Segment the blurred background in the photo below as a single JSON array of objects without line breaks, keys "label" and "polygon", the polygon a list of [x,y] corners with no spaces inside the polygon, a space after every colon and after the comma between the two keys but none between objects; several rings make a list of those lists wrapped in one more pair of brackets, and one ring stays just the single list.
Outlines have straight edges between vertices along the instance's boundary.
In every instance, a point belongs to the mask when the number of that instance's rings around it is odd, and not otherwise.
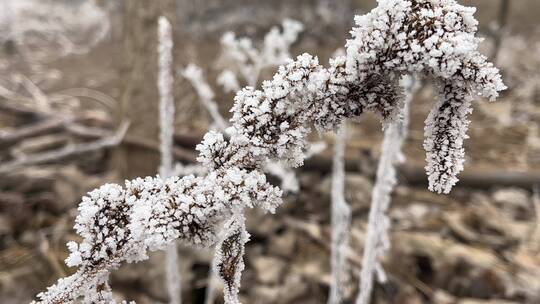
[{"label": "blurred background", "polygon": [[[345,43],[355,15],[365,13],[377,5],[375,0],[283,0],[261,1],[233,0],[115,0],[0,0],[0,303],[26,303],[47,286],[74,270],[63,265],[67,254],[66,241],[79,240],[72,228],[81,196],[103,183],[156,174],[159,166],[159,141],[157,73],[157,18],[164,15],[171,21],[174,35],[174,94],[175,100],[174,157],[182,169],[195,162],[195,146],[214,123],[193,86],[181,72],[191,63],[198,65],[214,93],[221,114],[227,119],[234,95],[218,81],[224,70],[237,73],[224,51],[222,36],[230,30],[238,37],[248,37],[256,49],[264,47],[265,35],[275,26],[279,31],[283,20],[294,19],[304,26],[290,46],[291,57],[309,51],[324,63]],[[375,286],[372,303],[444,303],[479,304],[540,303],[540,200],[537,187],[540,181],[540,2],[536,0],[504,1],[494,0],[458,1],[477,8],[483,52],[497,64],[509,89],[494,103],[477,100],[466,145],[467,163],[459,184],[449,196],[429,193],[424,172],[423,123],[434,100],[432,85],[422,84],[413,101],[410,133],[404,148],[406,162],[399,167],[399,180],[390,209],[392,248],[382,262],[389,281]],[[295,170],[300,189],[286,194],[284,205],[272,216],[255,210],[248,213],[248,229],[252,236],[247,247],[241,294],[244,303],[326,303],[330,279],[330,195],[333,134],[314,134],[313,141],[325,141],[326,147],[309,159],[304,167]],[[367,218],[382,137],[381,125],[373,116],[365,115],[360,122],[349,123],[346,153],[346,199],[353,209],[352,228],[347,255],[346,303],[352,303],[356,295]],[[143,303],[168,303],[164,280],[164,252],[155,252],[147,262],[124,265],[112,274],[111,284],[117,296]],[[204,303],[212,251],[179,247],[184,303]],[[270,78],[277,66],[270,64],[261,69],[257,82]],[[240,87],[250,83],[238,76]],[[223,303],[219,294],[215,303]]]}]

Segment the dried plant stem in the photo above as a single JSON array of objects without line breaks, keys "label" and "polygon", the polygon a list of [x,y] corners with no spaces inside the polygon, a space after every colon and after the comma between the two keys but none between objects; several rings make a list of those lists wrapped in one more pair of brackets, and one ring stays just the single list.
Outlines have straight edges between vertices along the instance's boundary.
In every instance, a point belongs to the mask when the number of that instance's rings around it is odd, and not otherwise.
[{"label": "dried plant stem", "polygon": [[202,73],[202,69],[194,64],[190,64],[181,72],[182,76],[187,79],[194,88],[199,98],[198,98],[201,103],[209,113],[213,121],[216,125],[219,130],[224,130],[228,127],[228,123],[224,118],[219,111],[218,105],[214,99],[215,94],[211,87],[207,82]]},{"label": "dried plant stem", "polygon": [[166,269],[167,287],[169,294],[171,304],[181,304],[181,273],[178,267],[178,260],[177,243],[173,242],[172,244],[167,247],[166,254]]},{"label": "dried plant stem", "polygon": [[[173,81],[172,66],[172,49],[173,45],[172,36],[171,24],[164,16],[159,17],[158,36],[159,40],[158,51],[158,64],[159,68],[158,81],[158,85],[160,100],[160,140],[161,162],[159,170],[160,176],[164,178],[170,177],[172,173],[173,153],[174,113],[174,100],[172,92]],[[171,304],[181,304],[181,277],[178,266],[178,260],[177,243],[173,242],[167,247],[166,254],[166,275],[167,287]]]},{"label": "dried plant stem", "polygon": [[351,210],[345,199],[345,165],[344,161],[346,144],[346,124],[343,122],[337,133],[334,149],[331,198],[331,224],[332,228],[331,253],[332,282],[331,283],[328,304],[338,304],[342,302],[343,296],[343,284],[341,279],[345,269],[345,253],[348,243],[351,215]]},{"label": "dried plant stem", "polygon": [[359,294],[356,300],[356,304],[368,304],[373,286],[373,277],[378,273],[380,281],[384,281],[385,275],[378,260],[390,246],[388,235],[388,231],[390,224],[390,220],[386,214],[391,202],[391,194],[397,181],[396,178],[396,164],[399,163],[402,157],[401,152],[401,147],[406,137],[409,118],[409,107],[414,91],[414,79],[404,79],[404,85],[406,94],[402,111],[402,119],[394,122],[389,125],[384,133],[381,155],[379,162],[376,179],[372,195],[371,205],[370,209],[360,277],[360,289]]}]

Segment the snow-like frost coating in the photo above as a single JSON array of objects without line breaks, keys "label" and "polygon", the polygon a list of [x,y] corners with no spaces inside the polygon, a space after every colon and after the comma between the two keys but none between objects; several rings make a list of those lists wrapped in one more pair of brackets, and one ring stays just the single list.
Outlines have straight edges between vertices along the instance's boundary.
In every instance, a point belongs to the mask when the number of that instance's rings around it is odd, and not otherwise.
[{"label": "snow-like frost coating", "polygon": [[466,119],[472,93],[494,100],[505,87],[497,69],[477,50],[479,39],[474,37],[477,23],[473,17],[474,10],[460,5],[454,0],[380,0],[377,7],[366,15],[356,18],[356,24],[346,45],[346,55],[331,60],[328,69],[320,65],[316,57],[304,53],[280,67],[272,80],[263,82],[261,90],[248,86],[237,93],[226,137],[215,131],[209,132],[197,148],[200,153],[199,160],[208,170],[206,176],[163,179],[159,177],[149,177],[126,182],[125,186],[107,185],[91,192],[82,201],[75,228],[84,239],[78,246],[71,244],[70,265],[80,265],[80,271],[38,296],[43,303],[68,303],[85,294],[103,274],[125,261],[139,260],[145,257],[147,249],[161,249],[177,238],[192,245],[208,246],[214,243],[220,226],[239,210],[248,207],[259,207],[272,212],[280,203],[281,191],[268,183],[261,169],[268,161],[283,161],[293,166],[302,166],[307,136],[313,125],[320,131],[333,130],[346,118],[357,118],[365,111],[376,112],[385,126],[399,118],[403,97],[398,81],[404,74],[414,74],[436,80],[440,87],[439,100],[427,119],[426,132],[427,171],[431,190],[439,192],[449,192],[463,166],[463,141],[468,123]]}]

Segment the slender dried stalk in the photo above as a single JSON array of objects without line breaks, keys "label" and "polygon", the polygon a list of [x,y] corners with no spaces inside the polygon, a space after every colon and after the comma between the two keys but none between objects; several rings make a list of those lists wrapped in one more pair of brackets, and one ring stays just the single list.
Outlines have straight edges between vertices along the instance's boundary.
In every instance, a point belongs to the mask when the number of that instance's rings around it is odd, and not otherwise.
[{"label": "slender dried stalk", "polygon": [[[159,109],[160,119],[160,140],[161,162],[159,173],[161,177],[166,178],[171,176],[173,168],[173,144],[174,122],[174,99],[173,95],[172,52],[173,45],[171,24],[165,17],[161,16],[158,22],[158,65],[159,69],[158,74],[158,87],[160,99],[160,105]],[[166,278],[169,297],[171,304],[181,304],[181,277],[178,266],[178,260],[177,243],[173,242],[167,247],[166,254]]]},{"label": "slender dried stalk", "polygon": [[345,199],[345,165],[344,161],[346,144],[346,125],[344,122],[337,133],[334,149],[332,181],[331,202],[332,206],[331,211],[331,225],[332,229],[331,258],[332,279],[329,296],[328,304],[338,304],[342,302],[343,298],[343,284],[341,279],[346,268],[345,251],[348,245],[348,241],[351,216],[351,209]]},{"label": "slender dried stalk", "polygon": [[390,220],[387,214],[387,211],[391,202],[391,194],[397,182],[396,171],[396,165],[402,160],[401,147],[407,135],[409,116],[409,107],[413,97],[415,89],[414,79],[408,77],[404,81],[405,97],[402,112],[402,119],[394,122],[389,125],[385,131],[375,184],[373,190],[365,243],[360,278],[359,294],[356,300],[356,304],[368,304],[373,286],[373,281],[375,274],[379,274],[380,281],[384,281],[385,276],[378,259],[387,251],[390,245],[389,241],[388,232],[390,225]]}]

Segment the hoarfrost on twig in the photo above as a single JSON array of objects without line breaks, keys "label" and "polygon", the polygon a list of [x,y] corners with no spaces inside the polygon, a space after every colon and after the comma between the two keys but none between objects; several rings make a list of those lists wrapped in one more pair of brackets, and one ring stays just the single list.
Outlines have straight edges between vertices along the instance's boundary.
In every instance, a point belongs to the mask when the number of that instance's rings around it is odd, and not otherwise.
[{"label": "hoarfrost on twig", "polygon": [[[160,121],[160,142],[161,162],[159,170],[160,177],[167,178],[172,175],[173,153],[174,113],[173,80],[173,75],[172,71],[173,63],[172,52],[173,44],[171,24],[164,16],[160,16],[158,22],[158,88],[160,100],[159,109]],[[174,241],[167,247],[166,254],[166,282],[169,298],[171,304],[181,304],[181,277],[178,266],[178,258],[177,245]]]},{"label": "hoarfrost on twig", "polygon": [[215,256],[213,263],[213,267],[214,271],[224,284],[224,299],[226,304],[241,304],[238,296],[240,287],[241,274],[245,267],[243,259],[245,249],[245,245],[249,240],[250,236],[245,227],[245,219],[243,213],[236,211],[232,218],[224,226],[222,235],[216,247]]},{"label": "hoarfrost on twig", "polygon": [[244,79],[248,86],[255,87],[257,84],[262,70],[267,67],[277,66],[284,63],[290,58],[289,49],[292,44],[297,40],[299,33],[303,30],[303,26],[300,22],[290,19],[285,19],[282,23],[282,30],[280,31],[277,27],[273,27],[264,37],[264,42],[260,50],[256,49],[252,40],[246,37],[237,38],[233,32],[228,32],[223,35],[221,39],[221,43],[224,57],[233,63],[233,67]]},{"label": "hoarfrost on twig", "polygon": [[344,122],[337,133],[334,149],[332,179],[331,202],[331,262],[332,278],[328,302],[330,304],[337,304],[342,303],[343,295],[343,285],[342,278],[346,268],[345,252],[348,246],[348,241],[351,216],[351,209],[345,199],[345,166],[346,130],[346,125]]},{"label": "hoarfrost on twig", "polygon": [[182,76],[189,80],[191,84],[195,89],[198,95],[200,101],[206,109],[210,115],[214,122],[220,130],[225,130],[227,127],[227,122],[219,112],[218,106],[214,99],[215,94],[214,93],[210,86],[203,77],[201,68],[193,64],[189,64],[182,72]]},{"label": "hoarfrost on twig", "polygon": [[[74,228],[83,238],[79,244],[70,242],[68,265],[79,266],[79,270],[38,295],[41,303],[70,303],[85,295],[88,290],[96,290],[95,280],[123,263],[146,259],[148,250],[162,250],[177,239],[191,245],[208,247],[216,242],[218,228],[245,208],[257,207],[272,213],[281,203],[281,191],[267,182],[262,166],[269,161],[282,161],[291,166],[303,165],[308,135],[313,124],[319,131],[334,130],[347,118],[358,118],[365,110],[376,113],[386,127],[398,119],[402,106],[402,92],[397,82],[406,73],[428,76],[442,85],[440,100],[428,120],[428,169],[431,190],[448,192],[462,164],[461,151],[466,124],[464,120],[471,92],[493,100],[504,87],[498,70],[477,50],[479,40],[474,37],[477,23],[472,14],[474,10],[461,6],[454,0],[385,0],[366,16],[358,17],[346,50],[347,57],[339,56],[331,60],[328,69],[320,65],[316,57],[304,54],[280,67],[271,80],[263,82],[261,91],[249,86],[236,94],[227,136],[219,132],[209,131],[197,147],[199,154],[198,160],[207,170],[206,176],[158,177],[139,178],[126,182],[124,186],[108,184],[92,191],[82,199]],[[243,229],[234,242],[242,246],[220,247],[224,255],[237,262],[248,234]],[[225,263],[237,267],[227,278],[236,278],[241,263]],[[230,294],[234,294],[239,285],[228,279]]]},{"label": "hoarfrost on twig", "polygon": [[[190,82],[197,92],[200,101],[210,114],[220,131],[225,132],[229,125],[220,113],[219,113],[217,104],[214,99],[215,93],[206,81],[202,73],[202,69],[194,64],[191,64],[183,70],[182,75]],[[269,162],[264,167],[265,171],[277,177],[281,180],[281,189],[287,193],[296,193],[299,189],[299,183],[293,170],[278,162]],[[310,152],[309,157],[321,149],[321,144],[314,144],[306,153],[306,157]]]},{"label": "hoarfrost on twig", "polygon": [[417,86],[413,77],[405,76],[402,80],[402,86],[404,87],[405,95],[402,112],[401,119],[390,124],[385,131],[381,150],[381,154],[378,166],[375,184],[373,190],[363,254],[361,271],[360,275],[359,294],[356,300],[356,304],[368,304],[373,286],[373,277],[377,274],[379,279],[386,278],[381,264],[380,266],[379,258],[388,250],[390,243],[388,234],[390,225],[390,219],[387,214],[388,209],[391,202],[391,194],[397,182],[396,169],[396,165],[403,159],[401,149],[407,135],[409,119],[409,108]]}]

